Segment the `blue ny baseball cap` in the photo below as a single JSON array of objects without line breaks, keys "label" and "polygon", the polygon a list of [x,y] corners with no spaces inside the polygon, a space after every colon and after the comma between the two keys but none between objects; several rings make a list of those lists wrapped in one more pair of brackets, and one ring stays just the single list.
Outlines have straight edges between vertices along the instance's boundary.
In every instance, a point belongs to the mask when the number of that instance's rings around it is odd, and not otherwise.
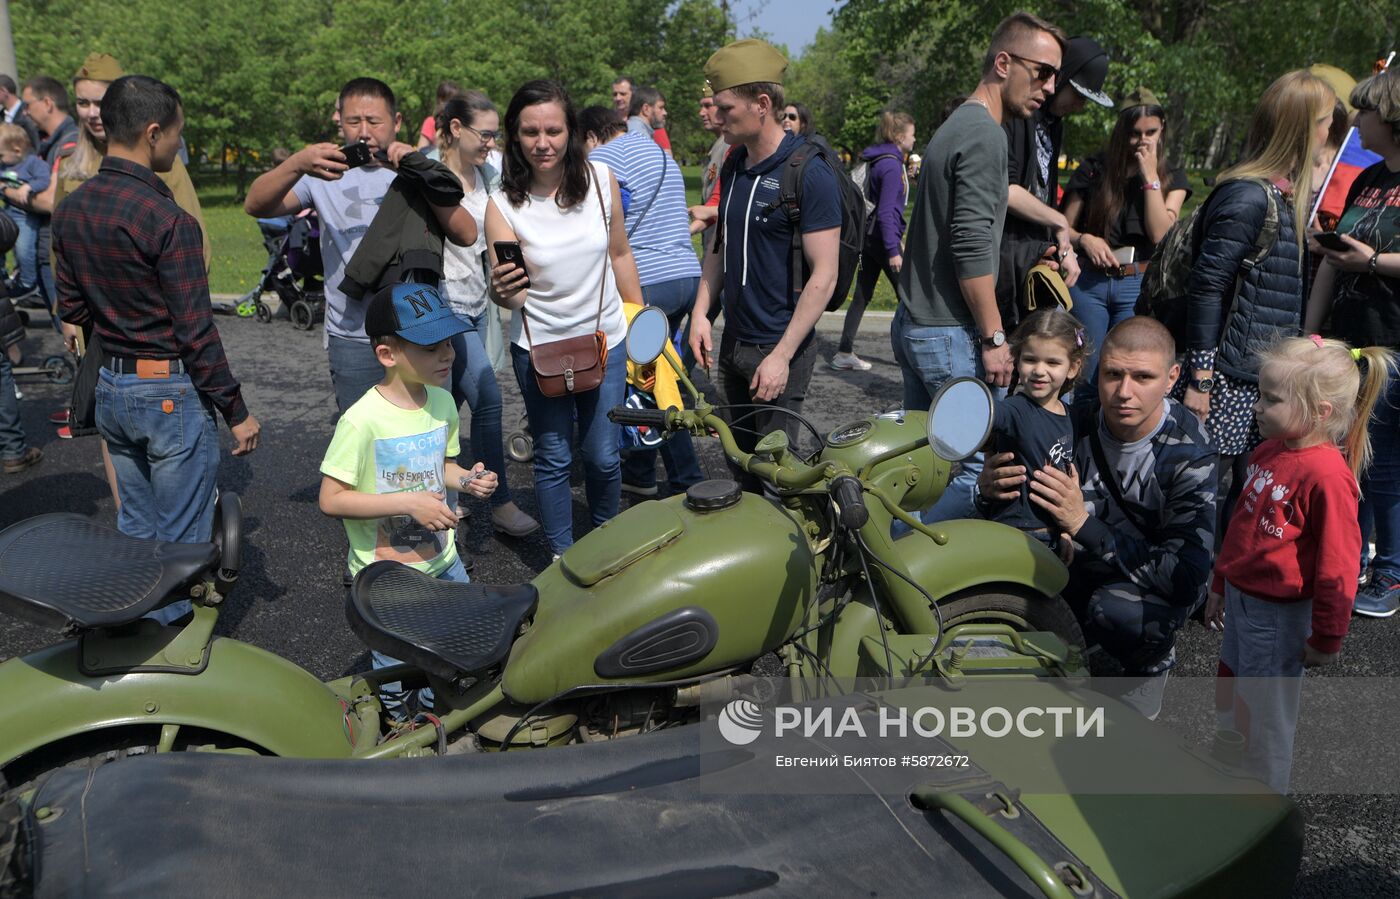
[{"label": "blue ny baseball cap", "polygon": [[419,346],[429,346],[472,329],[471,324],[460,318],[452,311],[448,302],[434,286],[425,284],[399,283],[383,288],[374,295],[367,308],[365,318],[365,332],[371,339],[393,335]]}]

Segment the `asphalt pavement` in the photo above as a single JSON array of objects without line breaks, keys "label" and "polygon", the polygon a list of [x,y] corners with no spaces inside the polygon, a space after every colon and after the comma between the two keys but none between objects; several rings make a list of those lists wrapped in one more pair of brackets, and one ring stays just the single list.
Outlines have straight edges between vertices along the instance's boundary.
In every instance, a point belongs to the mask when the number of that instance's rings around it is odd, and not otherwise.
[{"label": "asphalt pavement", "polygon": [[[281,320],[266,324],[223,316],[217,319],[234,373],[243,382],[246,401],[263,426],[261,447],[248,458],[224,457],[219,478],[221,489],[241,494],[245,513],[243,568],[238,586],[220,616],[219,631],[282,655],[325,679],[368,667],[368,657],[345,623],[341,583],[346,547],[342,525],[318,512],[319,464],[332,433],[335,408],[320,331],[300,332]],[[1375,796],[1295,796],[1308,818],[1305,856],[1296,896],[1400,896],[1400,805],[1396,802],[1397,771],[1377,769]],[[23,426],[30,442],[44,449],[43,463],[19,475],[0,475],[0,528],[43,512],[74,512],[111,525],[116,521],[95,438],[60,441],[46,416],[66,403],[69,389],[27,377],[21,381]],[[901,378],[890,352],[887,314],[870,314],[857,340],[856,353],[875,364],[870,372],[834,372],[824,362],[835,351],[841,318],[827,315],[818,333],[820,358],[805,411],[823,432],[844,422],[900,404]],[[519,540],[492,534],[487,506],[478,504],[464,526],[462,545],[474,564],[473,579],[494,584],[526,581],[549,563],[550,553],[540,533]],[[1340,662],[1324,676],[1393,677],[1400,673],[1400,616],[1389,620],[1355,619]],[[1177,676],[1211,676],[1215,669],[1220,636],[1191,624],[1179,639]],[[0,659],[29,652],[56,640],[52,633],[7,618],[0,630]],[[509,462],[507,474],[513,498],[525,511],[536,511],[530,466]],[[60,351],[58,337],[43,327],[30,327],[25,348],[30,359]],[[507,434],[516,428],[524,410],[511,374],[502,376]],[[707,475],[727,476],[715,441],[697,441]],[[579,476],[574,479],[576,537],[589,529]]]}]

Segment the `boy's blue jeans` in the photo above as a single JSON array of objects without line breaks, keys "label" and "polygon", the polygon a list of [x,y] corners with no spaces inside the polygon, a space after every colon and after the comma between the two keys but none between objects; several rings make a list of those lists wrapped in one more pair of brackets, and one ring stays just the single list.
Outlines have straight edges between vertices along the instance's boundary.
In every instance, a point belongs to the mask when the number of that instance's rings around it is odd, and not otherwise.
[{"label": "boy's blue jeans", "polygon": [[[96,384],[96,425],[108,445],[121,502],[118,517],[118,530],[130,536],[182,543],[209,542],[211,535],[219,460],[219,438],[212,408],[186,374],[174,374],[164,379],[143,379],[134,374],[118,374],[104,367]],[[189,611],[190,604],[184,600],[158,610],[150,616],[167,624]]]},{"label": "boy's blue jeans", "polygon": [[39,225],[36,216],[24,210],[11,206],[5,206],[5,214],[18,226],[19,234],[13,249],[18,265],[18,284],[26,288],[35,286],[38,282],[37,248]]}]

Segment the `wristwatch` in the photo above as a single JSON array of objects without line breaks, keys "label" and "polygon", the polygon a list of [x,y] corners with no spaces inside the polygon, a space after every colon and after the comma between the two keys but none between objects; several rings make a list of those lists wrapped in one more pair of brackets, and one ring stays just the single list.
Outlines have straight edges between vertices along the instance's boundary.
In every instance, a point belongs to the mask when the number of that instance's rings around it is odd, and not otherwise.
[{"label": "wristwatch", "polygon": [[1192,378],[1189,382],[1189,386],[1195,391],[1209,395],[1217,384],[1213,376],[1208,375],[1201,378]]},{"label": "wristwatch", "polygon": [[1150,182],[1144,182],[1142,189],[1145,191],[1159,191],[1163,188],[1160,180],[1155,180]]},{"label": "wristwatch", "polygon": [[997,348],[1006,344],[1006,336],[1003,330],[996,330],[989,336],[980,337],[980,341],[983,347],[992,348]]}]

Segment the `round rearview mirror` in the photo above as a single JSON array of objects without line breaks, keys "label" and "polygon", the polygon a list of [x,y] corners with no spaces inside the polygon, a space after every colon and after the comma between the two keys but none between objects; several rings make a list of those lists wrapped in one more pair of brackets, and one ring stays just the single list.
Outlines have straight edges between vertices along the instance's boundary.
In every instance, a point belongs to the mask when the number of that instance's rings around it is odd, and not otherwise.
[{"label": "round rearview mirror", "polygon": [[669,322],[665,313],[659,307],[645,307],[632,318],[627,335],[627,355],[632,362],[639,365],[648,365],[660,356],[669,337]]},{"label": "round rearview mirror", "polygon": [[970,378],[956,378],[945,383],[934,398],[928,416],[928,435],[930,445],[938,457],[949,462],[961,461],[978,452],[987,440],[993,420],[993,396],[986,384],[979,380]]}]

